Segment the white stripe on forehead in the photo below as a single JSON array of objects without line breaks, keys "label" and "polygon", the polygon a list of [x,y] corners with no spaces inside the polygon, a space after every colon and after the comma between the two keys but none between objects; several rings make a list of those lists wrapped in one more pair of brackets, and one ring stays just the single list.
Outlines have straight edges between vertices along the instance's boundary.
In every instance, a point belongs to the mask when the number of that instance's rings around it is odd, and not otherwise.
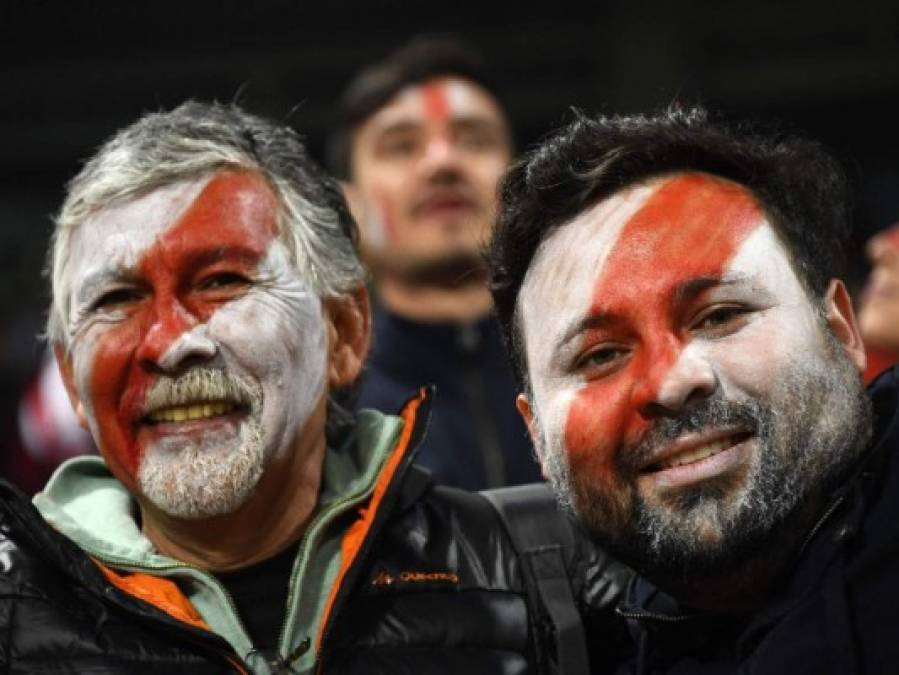
[{"label": "white stripe on forehead", "polygon": [[455,79],[451,79],[442,83],[443,90],[447,100],[450,112],[455,113],[465,112],[471,109],[473,98],[473,88],[471,84]]},{"label": "white stripe on forehead", "polygon": [[755,229],[741,246],[728,265],[726,270],[730,274],[751,277],[758,277],[765,280],[765,284],[768,288],[777,289],[784,297],[785,302],[801,302],[806,300],[806,294],[791,263],[785,247],[770,224],[766,222]]},{"label": "white stripe on forehead", "polygon": [[526,275],[518,299],[518,306],[526,349],[527,361],[532,383],[536,388],[551,364],[552,350],[565,328],[586,315],[593,299],[595,285],[606,260],[613,249],[623,228],[660,187],[660,181],[656,181],[626,189],[599,203],[558,228],[540,244]]}]

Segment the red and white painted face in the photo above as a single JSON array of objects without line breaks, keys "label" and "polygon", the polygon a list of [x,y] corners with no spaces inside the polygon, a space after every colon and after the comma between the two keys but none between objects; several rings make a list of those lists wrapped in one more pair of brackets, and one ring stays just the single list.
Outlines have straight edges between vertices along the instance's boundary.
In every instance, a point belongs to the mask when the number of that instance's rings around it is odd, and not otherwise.
[{"label": "red and white painted face", "polygon": [[899,223],[872,237],[867,244],[867,254],[873,268],[863,295],[859,315],[859,320],[862,334],[867,344],[893,354],[899,351]]},{"label": "red and white painted face", "polygon": [[544,467],[561,458],[574,481],[586,482],[613,500],[627,501],[630,488],[647,504],[660,506],[667,497],[709,481],[730,478],[742,489],[760,447],[755,437],[740,428],[707,428],[687,433],[654,447],[638,458],[633,485],[623,486],[619,472],[621,454],[638,445],[658,420],[675,417],[713,396],[726,400],[765,399],[785,373],[795,370],[796,359],[827,359],[821,323],[791,265],[787,252],[755,199],[742,186],[704,174],[690,173],[662,177],[620,191],[561,227],[544,241],[534,258],[518,299],[532,395],[529,405],[540,434]]},{"label": "red and white painted face", "polygon": [[278,205],[274,193],[260,176],[245,171],[225,170],[196,179],[178,182],[112,206],[96,214],[73,233],[65,289],[71,307],[67,321],[72,382],[99,447],[112,471],[126,486],[174,516],[199,517],[231,512],[249,497],[269,460],[292,450],[309,417],[324,396],[327,347],[321,301],[293,266],[287,249],[278,238]]},{"label": "red and white painted face", "polygon": [[497,185],[510,160],[510,142],[506,122],[494,98],[475,83],[455,77],[443,77],[405,88],[359,127],[353,139],[351,172],[356,215],[362,227],[366,249],[372,257],[388,267],[414,267],[464,254],[477,254],[478,248],[486,239],[495,214]]}]

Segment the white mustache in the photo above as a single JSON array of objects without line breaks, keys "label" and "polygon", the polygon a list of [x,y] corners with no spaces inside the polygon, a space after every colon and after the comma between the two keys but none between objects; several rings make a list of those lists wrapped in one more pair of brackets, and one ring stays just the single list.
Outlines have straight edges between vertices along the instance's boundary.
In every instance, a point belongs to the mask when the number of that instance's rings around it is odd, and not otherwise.
[{"label": "white mustache", "polygon": [[163,408],[201,402],[225,401],[255,409],[262,403],[262,388],[256,383],[219,369],[195,368],[175,378],[162,376],[154,383],[146,398],[142,413],[146,415]]}]

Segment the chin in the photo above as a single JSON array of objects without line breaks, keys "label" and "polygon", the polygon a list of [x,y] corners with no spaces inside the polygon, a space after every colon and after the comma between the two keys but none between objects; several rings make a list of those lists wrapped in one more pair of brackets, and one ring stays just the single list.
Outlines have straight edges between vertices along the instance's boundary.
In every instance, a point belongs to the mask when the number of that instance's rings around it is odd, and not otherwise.
[{"label": "chin", "polygon": [[250,426],[242,436],[242,442],[226,451],[203,444],[187,444],[174,451],[164,447],[149,448],[138,471],[138,485],[143,496],[157,508],[170,516],[186,519],[199,519],[230,514],[235,512],[251,499],[262,476],[266,460],[261,439]]}]

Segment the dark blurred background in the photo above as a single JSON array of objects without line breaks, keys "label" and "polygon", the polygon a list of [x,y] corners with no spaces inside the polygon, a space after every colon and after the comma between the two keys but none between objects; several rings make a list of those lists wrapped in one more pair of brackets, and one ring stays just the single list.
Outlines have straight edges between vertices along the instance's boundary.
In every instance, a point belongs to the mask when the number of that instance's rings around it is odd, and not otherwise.
[{"label": "dark blurred background", "polygon": [[[753,2],[582,3],[304,2],[226,2],[157,0],[148,3],[7,1],[0,8],[0,285],[0,434],[14,424],[16,398],[37,366],[41,352],[36,337],[42,326],[47,297],[41,271],[53,213],[60,203],[64,184],[105,137],[146,111],[172,107],[186,98],[239,100],[250,110],[288,121],[305,135],[314,155],[321,159],[335,99],[350,76],[370,59],[381,56],[417,32],[454,32],[481,49],[510,110],[520,147],[526,147],[568,116],[570,105],[589,111],[632,112],[680,101],[701,103],[735,117],[776,118],[788,129],[822,139],[844,162],[856,185],[857,241],[899,219],[899,147],[894,126],[899,106],[899,10],[896,2],[791,2],[760,0]],[[865,273],[860,256],[853,258],[857,278]]]}]

